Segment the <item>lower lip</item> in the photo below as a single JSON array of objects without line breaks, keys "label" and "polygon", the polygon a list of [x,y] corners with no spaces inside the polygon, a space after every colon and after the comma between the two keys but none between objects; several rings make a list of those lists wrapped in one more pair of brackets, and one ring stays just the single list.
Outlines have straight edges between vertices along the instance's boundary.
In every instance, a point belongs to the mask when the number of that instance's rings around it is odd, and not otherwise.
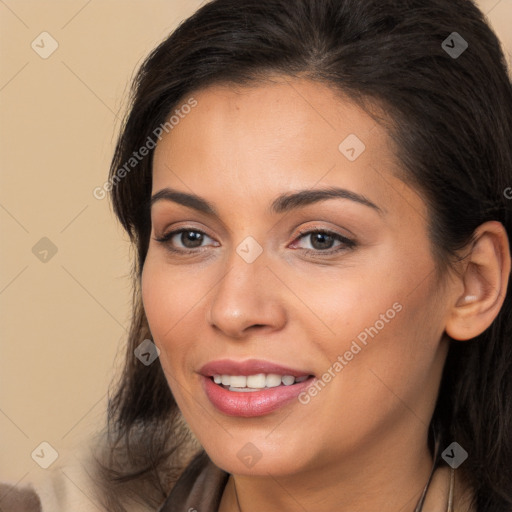
[{"label": "lower lip", "polygon": [[309,378],[303,382],[287,386],[283,385],[252,392],[238,392],[230,391],[217,384],[215,384],[211,378],[202,376],[202,379],[204,388],[207,396],[212,404],[220,411],[226,415],[244,417],[254,417],[268,414],[282,407],[291,402],[313,382],[314,377]]}]

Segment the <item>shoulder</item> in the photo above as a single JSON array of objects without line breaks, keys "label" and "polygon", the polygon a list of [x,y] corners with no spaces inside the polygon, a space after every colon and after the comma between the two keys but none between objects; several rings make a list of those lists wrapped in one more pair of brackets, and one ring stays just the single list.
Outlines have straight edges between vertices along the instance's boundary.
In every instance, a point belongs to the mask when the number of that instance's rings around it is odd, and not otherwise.
[{"label": "shoulder", "polygon": [[[145,512],[156,511],[155,507],[137,500],[126,499],[123,492],[114,505],[109,498],[105,499],[104,491],[95,472],[96,467],[90,452],[75,453],[70,457],[59,457],[59,461],[49,469],[40,472],[26,485],[15,484],[8,482],[0,482],[0,511],[17,512],[110,512],[114,510],[122,510],[126,512]],[[191,509],[199,510],[203,512],[217,511],[217,507],[228,479],[229,475],[212,463],[204,451],[200,451],[186,466],[165,500],[160,499],[161,507],[157,509],[163,512],[180,512]]]},{"label": "shoulder", "polygon": [[[62,451],[59,460],[50,468],[37,472],[30,483],[32,491],[39,501],[39,508],[33,510],[44,512],[92,512],[105,511],[96,497],[95,484],[90,474],[90,462],[87,456],[87,452],[79,453],[75,452],[74,456],[66,456]],[[31,512],[32,508],[26,510]]]},{"label": "shoulder", "polygon": [[14,485],[0,482],[0,510],[5,510],[11,512],[41,512],[42,510],[41,503],[38,495],[33,488],[29,486],[21,487]]},{"label": "shoulder", "polygon": [[[22,484],[13,484],[9,482],[0,482],[0,511],[17,512],[108,512],[100,502],[97,491],[97,484],[92,476],[91,467],[91,459],[88,447],[75,447],[68,452],[64,449],[60,451],[58,459],[47,469],[34,469]],[[139,508],[136,512],[141,512]]]}]

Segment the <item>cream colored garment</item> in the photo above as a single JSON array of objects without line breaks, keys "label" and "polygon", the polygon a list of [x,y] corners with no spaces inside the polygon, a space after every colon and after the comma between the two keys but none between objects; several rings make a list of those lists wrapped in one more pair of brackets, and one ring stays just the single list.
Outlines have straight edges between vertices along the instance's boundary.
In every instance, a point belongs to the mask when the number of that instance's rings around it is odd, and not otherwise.
[{"label": "cream colored garment", "polygon": [[[61,457],[48,469],[40,473],[37,478],[29,482],[39,497],[41,504],[42,512],[110,512],[102,506],[97,496],[97,488],[91,475],[93,474],[91,457],[88,447],[79,452],[73,452]],[[142,505],[125,506],[127,512],[154,512],[154,510]]]},{"label": "cream colored garment", "polygon": [[32,482],[32,486],[39,496],[42,507],[42,512],[91,512],[106,511],[100,505],[95,495],[93,481],[89,476],[88,465],[88,455],[86,451],[75,455],[68,454],[65,458],[61,457],[36,480]]}]

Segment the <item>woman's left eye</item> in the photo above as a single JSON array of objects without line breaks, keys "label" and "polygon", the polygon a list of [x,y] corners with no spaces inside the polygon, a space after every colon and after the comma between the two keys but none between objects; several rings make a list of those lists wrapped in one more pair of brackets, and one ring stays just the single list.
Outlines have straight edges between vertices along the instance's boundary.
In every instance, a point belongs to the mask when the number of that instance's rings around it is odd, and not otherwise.
[{"label": "woman's left eye", "polygon": [[[302,246],[301,248],[308,252],[317,252],[334,253],[343,250],[349,249],[355,247],[356,243],[353,241],[337,233],[325,230],[312,230],[310,231],[302,232],[300,236],[295,240],[304,241],[310,246],[306,247]],[[292,245],[297,246],[296,241]]]}]

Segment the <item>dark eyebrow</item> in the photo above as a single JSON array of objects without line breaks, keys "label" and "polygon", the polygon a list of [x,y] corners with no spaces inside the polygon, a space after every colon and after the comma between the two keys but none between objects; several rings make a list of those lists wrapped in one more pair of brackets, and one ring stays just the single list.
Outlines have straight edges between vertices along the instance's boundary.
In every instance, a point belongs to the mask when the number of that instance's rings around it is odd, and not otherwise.
[{"label": "dark eyebrow", "polygon": [[169,188],[163,188],[152,196],[150,202],[150,208],[156,202],[162,200],[168,200],[213,216],[218,216],[216,211],[212,204],[197,195],[182,192],[174,191]]},{"label": "dark eyebrow", "polygon": [[303,207],[320,201],[337,198],[340,199],[347,199],[371,208],[382,214],[382,209],[368,199],[361,195],[343,188],[329,187],[330,188],[304,190],[296,192],[283,194],[273,201],[271,208],[271,212],[278,214],[286,212],[296,208]]},{"label": "dark eyebrow", "polygon": [[[270,212],[276,214],[281,214],[297,208],[303,207],[320,201],[337,198],[350,200],[371,208],[382,214],[383,210],[368,199],[361,195],[343,188],[331,187],[330,188],[309,190],[302,190],[297,192],[285,193],[277,197],[272,203],[270,208]],[[204,199],[196,195],[183,192],[174,191],[169,188],[163,188],[151,197],[150,206],[160,200],[165,200],[172,201],[187,207],[197,210],[206,214],[218,217],[218,213],[213,205]]]}]

